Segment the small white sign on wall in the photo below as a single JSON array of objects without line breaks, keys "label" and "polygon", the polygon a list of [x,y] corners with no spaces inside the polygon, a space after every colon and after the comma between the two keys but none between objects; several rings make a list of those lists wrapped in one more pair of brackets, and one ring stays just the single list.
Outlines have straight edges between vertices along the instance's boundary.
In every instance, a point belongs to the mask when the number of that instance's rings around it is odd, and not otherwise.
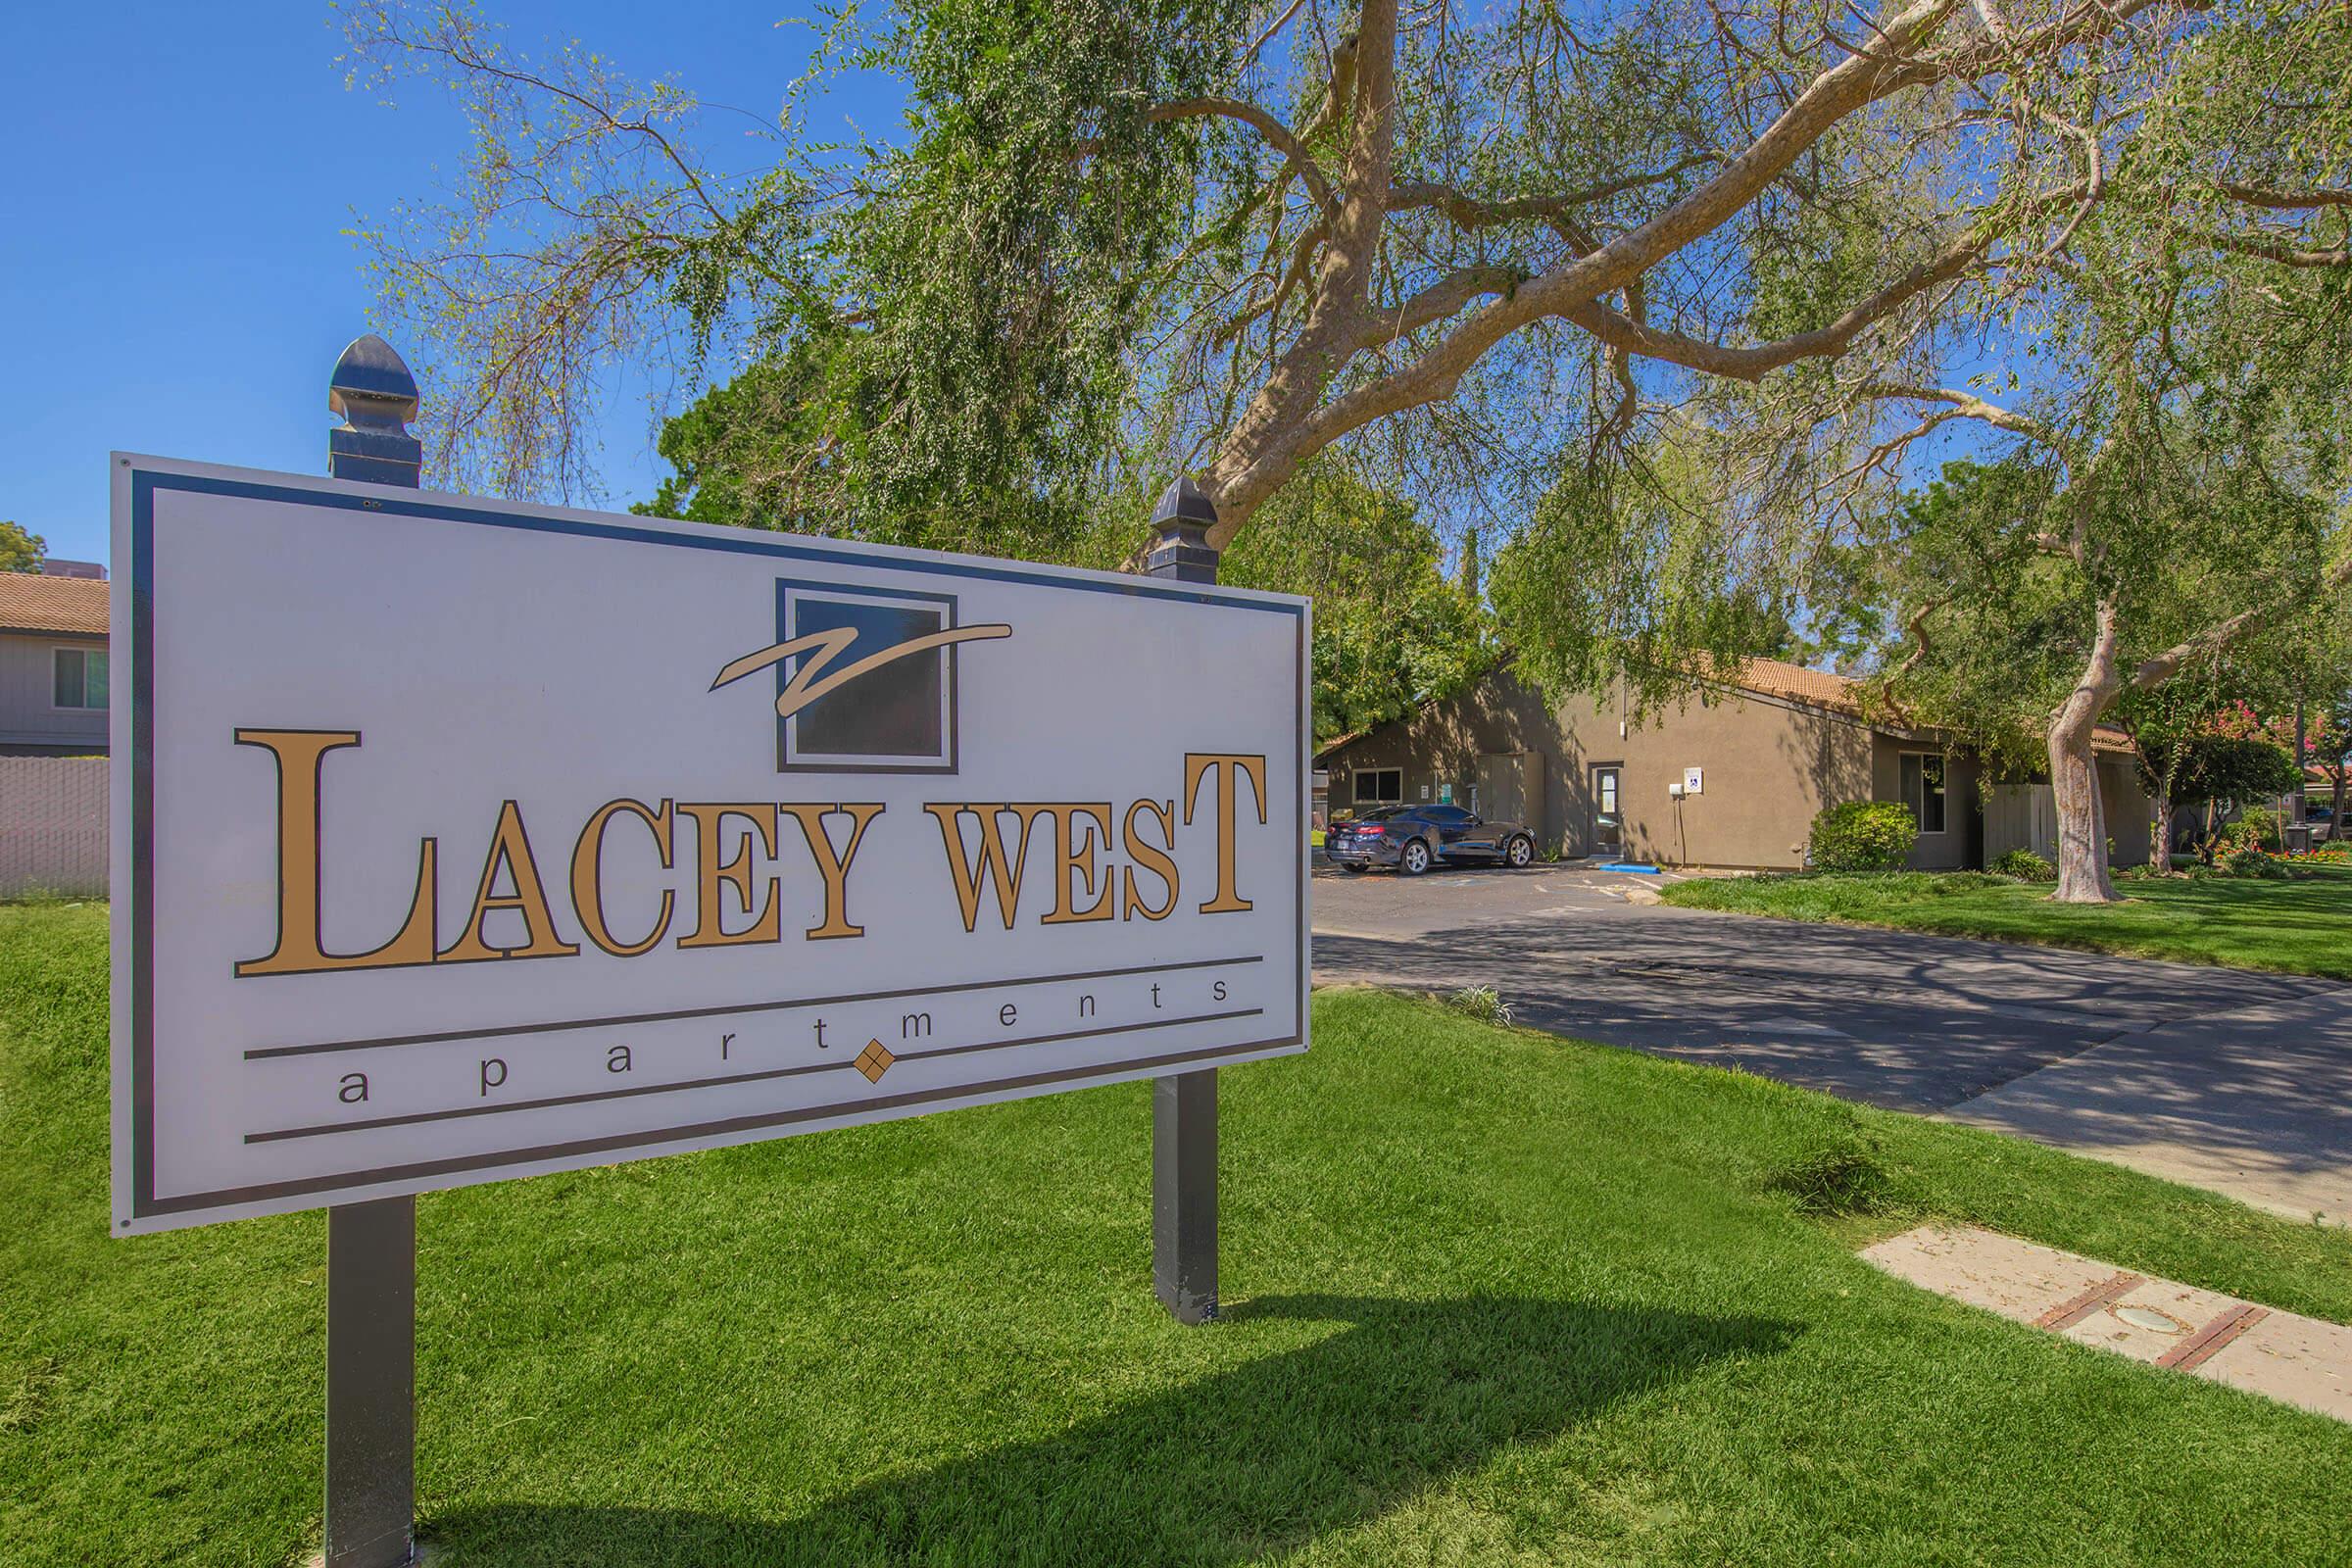
[{"label": "small white sign on wall", "polygon": [[115,461],[113,646],[128,676],[113,713],[115,1223],[122,1235],[698,1149],[1294,1053],[1306,1045],[1307,602],[1294,597],[131,458]]},{"label": "small white sign on wall", "polygon": [[1693,766],[1684,769],[1683,790],[1686,797],[1701,795],[1702,791],[1702,768]]}]

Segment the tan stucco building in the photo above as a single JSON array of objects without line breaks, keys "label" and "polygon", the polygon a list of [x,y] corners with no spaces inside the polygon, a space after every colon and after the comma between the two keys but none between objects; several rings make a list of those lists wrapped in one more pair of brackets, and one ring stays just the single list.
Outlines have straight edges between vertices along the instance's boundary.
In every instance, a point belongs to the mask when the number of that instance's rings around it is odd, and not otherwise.
[{"label": "tan stucco building", "polygon": [[[1828,806],[1855,800],[1902,801],[1922,826],[1911,863],[1921,869],[1977,867],[2012,847],[2053,851],[2054,823],[2047,785],[1987,781],[1975,756],[1938,731],[1910,729],[1866,718],[1853,681],[1833,674],[1758,660],[1739,679],[1641,719],[1626,704],[1579,695],[1553,706],[1506,669],[1494,671],[1458,696],[1323,749],[1317,766],[1328,771],[1327,809],[1337,816],[1394,802],[1451,801],[1490,818],[1520,820],[1566,857],[1621,857],[1659,863],[1762,868],[1801,867],[1811,822]],[[2102,732],[2100,775],[2116,864],[2141,864],[2147,858],[2150,810],[2122,736]]]}]

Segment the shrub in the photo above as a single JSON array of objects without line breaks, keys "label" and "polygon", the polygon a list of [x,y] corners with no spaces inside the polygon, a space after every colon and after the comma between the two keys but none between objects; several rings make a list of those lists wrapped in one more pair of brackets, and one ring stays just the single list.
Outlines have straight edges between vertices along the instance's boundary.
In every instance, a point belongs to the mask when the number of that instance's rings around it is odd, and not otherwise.
[{"label": "shrub", "polygon": [[1475,985],[1462,988],[1446,997],[1444,1004],[1449,1009],[1482,1022],[1506,1026],[1512,1022],[1512,1007],[1501,1001],[1495,989],[1491,986]]},{"label": "shrub", "polygon": [[2282,847],[2281,813],[2273,808],[2253,808],[2245,810],[2226,831],[2227,841],[2239,848],[2275,851]]},{"label": "shrub", "polygon": [[2287,864],[2262,849],[2251,845],[2243,845],[2230,851],[2219,860],[2219,868],[2231,877],[2272,879],[2284,878],[2290,874]]},{"label": "shrub", "polygon": [[1809,845],[1809,862],[1817,869],[1838,872],[1872,872],[1904,868],[1918,833],[1907,807],[1889,802],[1853,802],[1827,808],[1814,818]]},{"label": "shrub", "polygon": [[2019,880],[2033,882],[2055,881],[2057,873],[2055,865],[2031,849],[2021,847],[2010,851],[1997,858],[1988,868],[1994,873]]}]

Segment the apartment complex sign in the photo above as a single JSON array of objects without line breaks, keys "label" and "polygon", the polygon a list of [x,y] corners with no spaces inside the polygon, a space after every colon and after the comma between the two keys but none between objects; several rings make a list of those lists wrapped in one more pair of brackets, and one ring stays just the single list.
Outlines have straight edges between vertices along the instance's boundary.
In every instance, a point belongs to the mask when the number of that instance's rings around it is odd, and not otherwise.
[{"label": "apartment complex sign", "polygon": [[1306,605],[1288,597],[119,457],[114,489],[118,691],[115,724],[115,1220],[123,1234],[568,1168],[1270,1056],[1305,1048]]}]

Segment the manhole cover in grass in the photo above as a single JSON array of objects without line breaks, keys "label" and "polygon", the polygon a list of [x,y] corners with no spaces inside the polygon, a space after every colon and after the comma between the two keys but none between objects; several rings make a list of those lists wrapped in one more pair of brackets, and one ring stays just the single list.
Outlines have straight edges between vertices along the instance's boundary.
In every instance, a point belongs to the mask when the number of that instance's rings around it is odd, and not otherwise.
[{"label": "manhole cover in grass", "polygon": [[2126,1305],[2113,1308],[2114,1315],[2130,1325],[2157,1332],[2176,1334],[2185,1332],[2186,1326],[2158,1310],[2135,1305]]}]

